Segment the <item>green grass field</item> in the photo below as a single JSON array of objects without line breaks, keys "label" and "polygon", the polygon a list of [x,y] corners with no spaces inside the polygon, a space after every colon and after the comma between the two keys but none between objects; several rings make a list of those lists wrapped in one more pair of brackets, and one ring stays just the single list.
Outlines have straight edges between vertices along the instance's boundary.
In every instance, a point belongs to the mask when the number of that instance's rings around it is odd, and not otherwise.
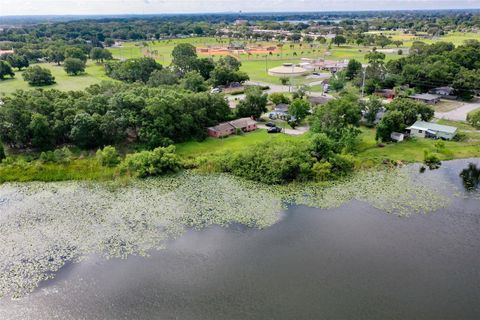
[{"label": "green grass field", "polygon": [[[57,89],[66,91],[75,90],[81,90],[93,84],[99,83],[103,80],[113,80],[105,76],[104,67],[89,60],[85,73],[77,76],[71,76],[67,75],[62,66],[59,66],[55,64],[45,63],[37,64],[40,66],[50,70],[55,78],[56,82],[54,85],[42,87],[40,88],[51,89]],[[22,72],[17,71],[14,79],[6,79],[0,82],[0,95],[12,93],[20,89],[24,90],[37,88],[29,85],[22,77]]]}]

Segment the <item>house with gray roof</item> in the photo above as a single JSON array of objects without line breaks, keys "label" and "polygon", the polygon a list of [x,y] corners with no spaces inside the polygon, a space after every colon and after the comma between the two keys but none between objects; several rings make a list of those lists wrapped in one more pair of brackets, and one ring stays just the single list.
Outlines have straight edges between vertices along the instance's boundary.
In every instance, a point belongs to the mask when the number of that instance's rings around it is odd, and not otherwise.
[{"label": "house with gray roof", "polygon": [[434,138],[441,139],[450,140],[454,138],[456,134],[458,129],[456,127],[441,125],[435,123],[422,121],[417,121],[411,126],[406,129],[410,134],[410,136],[425,138]]},{"label": "house with gray roof", "polygon": [[428,104],[436,104],[441,101],[440,100],[441,97],[438,95],[431,94],[425,93],[427,94],[417,94],[409,96],[409,98],[414,100],[424,102]]}]

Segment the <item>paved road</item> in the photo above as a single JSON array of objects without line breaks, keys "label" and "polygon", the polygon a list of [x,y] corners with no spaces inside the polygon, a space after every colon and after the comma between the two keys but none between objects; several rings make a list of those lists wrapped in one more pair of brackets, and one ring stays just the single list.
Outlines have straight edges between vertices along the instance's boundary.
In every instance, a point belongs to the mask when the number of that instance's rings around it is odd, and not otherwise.
[{"label": "paved road", "polygon": [[454,110],[447,112],[442,113],[440,112],[435,112],[435,117],[441,119],[451,120],[456,121],[466,121],[467,115],[470,112],[477,109],[480,109],[480,102],[477,102],[473,103],[465,103],[460,107]]}]

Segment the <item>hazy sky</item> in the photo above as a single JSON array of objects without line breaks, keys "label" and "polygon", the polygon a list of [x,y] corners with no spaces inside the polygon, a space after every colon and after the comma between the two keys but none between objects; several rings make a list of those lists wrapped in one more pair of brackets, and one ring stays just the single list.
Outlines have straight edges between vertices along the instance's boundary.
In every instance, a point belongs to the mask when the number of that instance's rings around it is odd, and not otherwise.
[{"label": "hazy sky", "polygon": [[241,10],[245,12],[272,11],[321,11],[344,10],[377,10],[400,9],[436,9],[459,8],[480,8],[480,0],[73,0],[0,0],[0,15],[32,15],[55,14],[59,15],[94,14],[121,14],[128,13],[132,14],[153,13],[181,13],[204,12],[235,12]]}]

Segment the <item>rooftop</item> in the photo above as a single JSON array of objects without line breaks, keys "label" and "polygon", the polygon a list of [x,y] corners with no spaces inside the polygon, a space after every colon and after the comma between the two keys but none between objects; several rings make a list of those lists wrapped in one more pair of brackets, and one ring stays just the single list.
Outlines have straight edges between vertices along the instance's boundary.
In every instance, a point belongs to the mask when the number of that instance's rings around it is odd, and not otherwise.
[{"label": "rooftop", "polygon": [[436,100],[440,98],[438,95],[430,94],[415,94],[408,97],[415,99],[418,99],[430,101]]},{"label": "rooftop", "polygon": [[242,118],[231,121],[229,124],[236,128],[244,128],[250,125],[255,125],[256,123],[256,121],[252,120],[253,119],[246,117],[248,118]]},{"label": "rooftop", "polygon": [[451,133],[455,133],[457,130],[457,128],[451,126],[441,125],[434,123],[421,121],[417,121],[410,127],[406,129],[428,130],[439,132]]}]

